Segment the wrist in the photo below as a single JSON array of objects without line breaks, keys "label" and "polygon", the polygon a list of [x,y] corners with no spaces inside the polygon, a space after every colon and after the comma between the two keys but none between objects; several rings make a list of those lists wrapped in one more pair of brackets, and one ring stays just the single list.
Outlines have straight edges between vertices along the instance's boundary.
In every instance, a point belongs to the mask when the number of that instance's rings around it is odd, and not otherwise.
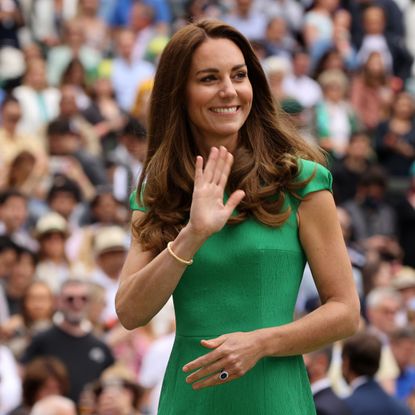
[{"label": "wrist", "polygon": [[185,265],[190,265],[193,261],[193,257],[206,240],[206,238],[196,232],[194,232],[192,228],[186,225],[179,233],[175,239],[167,244],[167,250],[171,256],[175,258],[179,262]]},{"label": "wrist", "polygon": [[204,232],[197,230],[190,222],[181,230],[179,235],[183,235],[185,238],[193,242],[193,243],[199,247],[203,245],[204,242],[211,236]]},{"label": "wrist", "polygon": [[259,329],[255,331],[257,335],[256,341],[258,345],[259,350],[260,358],[274,356],[278,355],[276,344],[277,342],[277,337],[275,332],[274,334],[275,328],[267,328],[263,329]]}]

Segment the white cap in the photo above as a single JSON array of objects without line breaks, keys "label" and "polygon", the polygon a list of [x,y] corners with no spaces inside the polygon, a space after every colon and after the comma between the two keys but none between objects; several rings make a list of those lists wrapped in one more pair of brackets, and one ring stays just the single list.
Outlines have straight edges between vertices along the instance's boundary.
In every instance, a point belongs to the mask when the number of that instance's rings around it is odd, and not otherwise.
[{"label": "white cap", "polygon": [[67,222],[65,218],[59,214],[55,212],[50,212],[43,216],[37,221],[35,229],[36,237],[38,238],[47,233],[54,232],[58,232],[67,235],[68,233],[68,226]]},{"label": "white cap", "polygon": [[415,287],[415,270],[412,268],[407,266],[403,266],[397,273],[392,281],[392,285],[395,289],[399,290],[408,288]]},{"label": "white cap", "polygon": [[126,251],[129,245],[128,236],[124,229],[119,226],[106,226],[97,230],[94,241],[94,252],[97,256],[110,251]]}]

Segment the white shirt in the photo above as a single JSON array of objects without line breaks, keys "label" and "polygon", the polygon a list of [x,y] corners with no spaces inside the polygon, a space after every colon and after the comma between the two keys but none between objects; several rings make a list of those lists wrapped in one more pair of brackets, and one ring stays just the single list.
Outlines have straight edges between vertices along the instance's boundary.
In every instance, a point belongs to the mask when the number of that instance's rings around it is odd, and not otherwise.
[{"label": "white shirt", "polygon": [[6,295],[3,287],[0,283],[0,325],[6,321],[10,316],[9,317],[9,312],[7,302]]},{"label": "white shirt", "polygon": [[265,33],[267,22],[265,15],[262,14],[255,11],[251,10],[246,18],[236,14],[231,14],[227,15],[222,18],[225,22],[234,27],[238,30],[246,37],[251,40],[259,40],[265,38]]},{"label": "white shirt", "polygon": [[6,346],[0,345],[0,415],[5,415],[20,404],[21,398],[21,380],[18,372],[18,368],[14,358],[10,350]]},{"label": "white shirt", "polygon": [[22,85],[14,89],[13,94],[18,100],[22,109],[22,118],[19,123],[19,132],[30,134],[41,135],[43,134],[43,130],[48,123],[59,115],[59,104],[61,95],[59,89],[52,87],[48,87],[41,91],[37,91],[32,88],[25,85]]},{"label": "white shirt", "polygon": [[325,389],[330,388],[331,388],[331,383],[328,377],[321,379],[311,384],[311,388],[312,394],[313,396],[317,394],[319,392]]},{"label": "white shirt", "polygon": [[153,388],[150,396],[149,413],[151,415],[156,415],[157,413],[159,399],[163,380],[169,357],[174,343],[175,333],[171,333],[161,337],[152,344],[144,356],[138,380],[138,383],[145,388]]},{"label": "white shirt", "polygon": [[322,98],[322,94],[321,89],[318,83],[311,78],[307,76],[296,77],[295,75],[287,75],[283,81],[283,89],[285,94],[298,100],[304,107],[308,108],[312,107],[318,103]]},{"label": "white shirt", "polygon": [[334,152],[339,156],[343,156],[349,143],[349,138],[351,134],[351,127],[349,117],[349,112],[346,103],[342,101],[337,103],[329,102],[326,101],[327,110],[329,117],[330,137],[334,145]]},{"label": "white shirt", "polygon": [[383,59],[385,66],[390,73],[392,70],[392,56],[386,41],[386,38],[382,35],[366,35],[363,39],[362,45],[357,54],[357,58],[360,64],[364,64],[369,57],[371,53],[376,52],[380,53]]},{"label": "white shirt", "polygon": [[356,378],[350,383],[350,388],[352,393],[359,387],[369,381],[369,377],[365,376],[360,376]]},{"label": "white shirt", "polygon": [[106,274],[98,267],[93,273],[91,277],[91,281],[100,285],[105,288],[106,296],[106,305],[102,317],[102,321],[107,322],[117,319],[116,309],[115,308],[115,299],[119,284],[119,280],[117,279],[115,280],[111,278]]}]

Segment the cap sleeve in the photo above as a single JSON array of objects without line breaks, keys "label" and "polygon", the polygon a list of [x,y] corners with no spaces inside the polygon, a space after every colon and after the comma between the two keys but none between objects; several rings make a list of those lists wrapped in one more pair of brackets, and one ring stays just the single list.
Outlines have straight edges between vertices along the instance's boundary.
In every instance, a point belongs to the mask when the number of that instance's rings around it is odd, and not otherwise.
[{"label": "cap sleeve", "polygon": [[316,162],[303,159],[299,159],[299,173],[295,180],[296,182],[300,182],[310,180],[305,186],[295,191],[299,196],[304,197],[308,194],[314,192],[322,190],[328,190],[332,193],[332,176],[330,172],[327,168],[320,164]]},{"label": "cap sleeve", "polygon": [[137,199],[137,190],[134,190],[130,195],[129,201],[130,203],[130,209],[134,211],[135,210],[141,211],[145,212],[146,211],[145,207],[141,204],[139,202]]}]

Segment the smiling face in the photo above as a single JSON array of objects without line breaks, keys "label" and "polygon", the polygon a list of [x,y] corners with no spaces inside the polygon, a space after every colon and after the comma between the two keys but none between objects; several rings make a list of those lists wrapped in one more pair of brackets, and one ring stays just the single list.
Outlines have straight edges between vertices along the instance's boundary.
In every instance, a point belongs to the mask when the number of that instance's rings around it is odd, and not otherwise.
[{"label": "smiling face", "polygon": [[239,130],[245,122],[251,110],[253,97],[253,92],[243,54],[236,44],[226,38],[214,39],[210,38],[200,45],[193,55],[186,92],[187,104],[187,109],[193,135],[200,150],[207,154],[212,146],[225,145],[231,152],[236,148]]}]

